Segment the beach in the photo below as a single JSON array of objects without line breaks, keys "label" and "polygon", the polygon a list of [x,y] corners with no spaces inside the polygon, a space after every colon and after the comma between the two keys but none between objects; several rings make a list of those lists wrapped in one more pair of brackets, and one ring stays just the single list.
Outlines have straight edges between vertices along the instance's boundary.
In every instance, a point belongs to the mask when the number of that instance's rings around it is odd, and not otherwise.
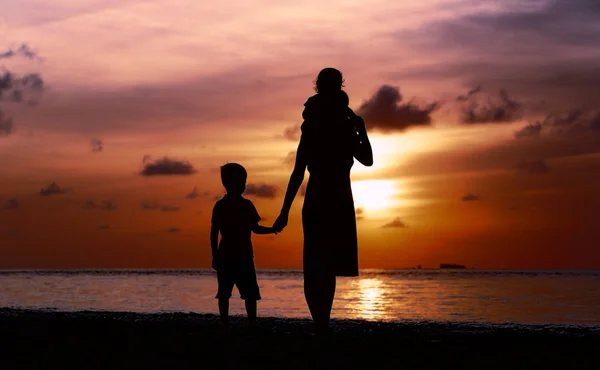
[{"label": "beach", "polygon": [[333,320],[333,333],[325,336],[312,336],[310,320],[283,318],[261,318],[257,329],[248,328],[242,316],[233,316],[231,329],[225,331],[218,323],[218,317],[211,314],[177,313],[157,313],[151,314],[99,311],[68,312],[4,308],[0,310],[2,369],[42,369],[46,368],[113,369],[119,368],[178,369],[406,369],[597,369],[599,361],[596,353],[600,343],[600,330],[599,326],[526,325],[434,322],[430,321],[386,322],[351,320]]}]

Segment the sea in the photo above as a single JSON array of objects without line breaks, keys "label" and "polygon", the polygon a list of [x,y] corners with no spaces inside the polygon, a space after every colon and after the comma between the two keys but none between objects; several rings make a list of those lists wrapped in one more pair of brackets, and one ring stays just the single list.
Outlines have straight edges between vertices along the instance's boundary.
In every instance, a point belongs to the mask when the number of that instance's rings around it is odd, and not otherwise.
[{"label": "sea", "polygon": [[[346,277],[338,278],[332,317],[340,319],[357,319],[373,321],[417,321],[462,322],[494,324],[550,324],[588,326],[600,326],[600,270],[489,270],[467,269],[399,269],[395,270],[361,270],[359,277]],[[190,313],[217,313],[216,273],[209,269],[87,269],[83,270],[0,270],[0,307],[69,311],[122,311],[142,313],[179,312]],[[303,276],[301,270],[285,269],[259,269],[257,273],[262,299],[259,303],[259,315],[286,318],[310,318],[303,295]],[[230,305],[231,314],[244,314],[243,302],[235,289]]]}]

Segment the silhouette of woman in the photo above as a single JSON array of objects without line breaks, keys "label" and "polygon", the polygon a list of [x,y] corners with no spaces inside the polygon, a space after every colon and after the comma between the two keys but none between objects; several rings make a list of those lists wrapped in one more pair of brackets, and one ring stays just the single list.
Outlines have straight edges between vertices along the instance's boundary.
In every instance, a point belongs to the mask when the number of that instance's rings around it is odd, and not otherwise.
[{"label": "silhouette of woman", "polygon": [[304,294],[317,332],[325,332],[329,330],[330,316],[335,293],[337,276],[358,276],[358,255],[355,211],[351,187],[350,173],[355,158],[364,166],[372,166],[373,162],[372,150],[363,119],[355,114],[348,106],[348,96],[342,91],[343,79],[341,72],[333,68],[325,68],[319,73],[315,85],[316,94],[307,100],[303,114],[304,121],[301,127],[302,132],[299,145],[297,149],[295,166],[290,178],[281,212],[273,226],[277,230],[282,230],[287,224],[290,209],[297,192],[303,181],[306,167],[310,174],[302,210],[302,220],[304,236],[303,264],[304,274]]}]

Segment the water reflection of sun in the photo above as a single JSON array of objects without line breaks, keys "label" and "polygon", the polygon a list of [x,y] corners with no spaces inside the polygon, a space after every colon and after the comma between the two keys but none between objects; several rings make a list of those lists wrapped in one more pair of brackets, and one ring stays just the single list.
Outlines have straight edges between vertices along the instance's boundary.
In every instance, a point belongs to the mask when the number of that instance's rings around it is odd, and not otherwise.
[{"label": "water reflection of sun", "polygon": [[380,319],[384,318],[384,313],[382,309],[382,302],[384,290],[381,280],[377,279],[360,279],[358,283],[359,284],[358,299],[358,305],[356,308],[359,318],[371,320]]}]

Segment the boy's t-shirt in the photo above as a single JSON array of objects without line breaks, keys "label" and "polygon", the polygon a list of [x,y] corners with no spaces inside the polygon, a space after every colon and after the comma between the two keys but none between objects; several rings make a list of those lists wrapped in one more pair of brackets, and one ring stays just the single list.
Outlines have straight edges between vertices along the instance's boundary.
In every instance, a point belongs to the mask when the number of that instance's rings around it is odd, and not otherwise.
[{"label": "boy's t-shirt", "polygon": [[219,245],[219,255],[223,257],[253,257],[253,251],[251,239],[252,230],[258,223],[261,219],[255,207],[251,201],[242,197],[233,197],[229,195],[225,195],[221,200],[217,201],[213,209],[212,218],[212,224],[217,226],[221,234],[221,239]]}]

